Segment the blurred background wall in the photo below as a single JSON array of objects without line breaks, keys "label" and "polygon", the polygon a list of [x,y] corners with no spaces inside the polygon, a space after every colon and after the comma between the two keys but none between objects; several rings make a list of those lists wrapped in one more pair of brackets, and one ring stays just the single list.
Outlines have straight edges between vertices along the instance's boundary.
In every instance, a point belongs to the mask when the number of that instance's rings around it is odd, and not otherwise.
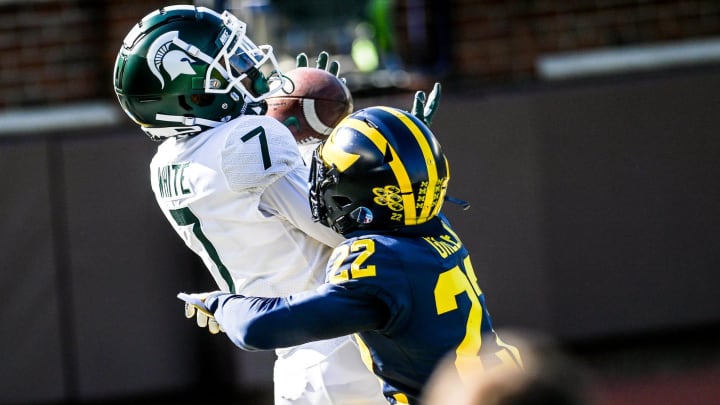
[{"label": "blurred background wall", "polygon": [[[596,377],[605,404],[714,404],[720,396],[720,300],[715,288],[720,280],[720,113],[720,2],[712,0],[476,1],[377,0],[358,2],[268,0],[196,2],[218,9],[229,8],[249,23],[249,35],[258,43],[272,43],[285,68],[292,68],[296,53],[327,50],[339,61],[358,108],[379,103],[410,109],[414,90],[430,90],[434,80],[443,82],[442,102],[432,126],[450,159],[453,176],[449,193],[473,204],[467,212],[449,204],[447,210],[469,249],[497,327],[550,337],[583,362]],[[156,147],[117,107],[111,81],[114,57],[126,32],[144,15],[167,1],[7,0],[0,2],[0,172],[0,295],[5,303],[0,309],[0,403],[125,403],[142,399],[188,402],[209,397],[236,403],[269,403],[273,353],[241,353],[224,339],[208,335],[184,319],[176,292],[213,289],[209,276],[170,228],[155,205],[148,182],[148,163]]]}]

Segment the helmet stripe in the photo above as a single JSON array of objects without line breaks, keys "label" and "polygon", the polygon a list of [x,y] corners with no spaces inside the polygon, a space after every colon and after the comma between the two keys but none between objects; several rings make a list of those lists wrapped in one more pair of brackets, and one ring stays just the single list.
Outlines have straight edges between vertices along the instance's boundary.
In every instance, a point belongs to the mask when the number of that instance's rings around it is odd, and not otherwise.
[{"label": "helmet stripe", "polygon": [[353,117],[346,119],[342,126],[353,128],[366,137],[381,151],[388,149],[392,155],[392,159],[389,164],[399,186],[405,209],[405,225],[417,224],[417,218],[414,195],[410,178],[406,170],[397,153],[378,130],[370,126],[365,122]]},{"label": "helmet stripe", "polygon": [[[422,219],[428,218],[432,213],[434,195],[438,182],[437,161],[436,163],[428,141],[423,132],[416,124],[405,115],[392,108],[384,107],[379,108],[390,113],[401,121],[410,131],[414,137],[422,153],[424,162],[427,167],[428,178],[427,191],[419,218]],[[416,206],[412,208],[416,211]],[[434,205],[439,207],[439,204]]]}]

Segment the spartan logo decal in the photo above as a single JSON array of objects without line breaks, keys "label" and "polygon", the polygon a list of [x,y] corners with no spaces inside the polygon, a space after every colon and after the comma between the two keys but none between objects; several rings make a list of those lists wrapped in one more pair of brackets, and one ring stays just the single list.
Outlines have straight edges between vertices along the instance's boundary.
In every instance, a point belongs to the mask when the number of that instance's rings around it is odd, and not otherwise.
[{"label": "spartan logo decal", "polygon": [[161,68],[169,75],[171,80],[173,80],[182,74],[194,75],[196,73],[191,64],[196,61],[183,51],[176,49],[170,49],[173,45],[173,40],[179,37],[178,31],[172,31],[164,34],[157,38],[150,46],[146,57],[149,68],[153,75],[157,77],[161,84],[161,88],[164,88],[165,82],[161,72]]}]

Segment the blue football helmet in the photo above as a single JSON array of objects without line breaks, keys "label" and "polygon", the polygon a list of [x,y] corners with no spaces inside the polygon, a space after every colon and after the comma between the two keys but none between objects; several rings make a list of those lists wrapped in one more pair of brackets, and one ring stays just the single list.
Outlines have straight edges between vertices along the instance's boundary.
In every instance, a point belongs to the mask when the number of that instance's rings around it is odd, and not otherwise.
[{"label": "blue football helmet", "polygon": [[443,204],[450,176],[448,162],[437,139],[426,125],[410,113],[390,107],[371,107],[354,112],[340,122],[326,140],[315,152],[311,163],[310,186],[310,202],[313,218],[340,233],[345,234],[360,229],[386,230],[425,223],[438,214]]}]

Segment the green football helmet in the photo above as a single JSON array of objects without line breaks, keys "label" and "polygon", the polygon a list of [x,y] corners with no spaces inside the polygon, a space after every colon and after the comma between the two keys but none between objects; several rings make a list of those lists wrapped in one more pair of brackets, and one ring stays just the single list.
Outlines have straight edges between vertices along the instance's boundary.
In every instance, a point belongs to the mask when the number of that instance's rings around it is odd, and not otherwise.
[{"label": "green football helmet", "polygon": [[388,107],[370,107],[352,113],[340,122],[314,153],[310,170],[310,192],[309,197],[313,218],[340,233],[345,234],[359,229],[386,230],[422,224],[437,216],[443,204],[450,176],[449,165],[439,143],[427,125],[408,112]]},{"label": "green football helmet", "polygon": [[177,5],[159,9],[147,15],[128,33],[118,54],[114,70],[114,88],[123,110],[155,141],[181,135],[193,135],[226,122],[242,114],[264,114],[266,109],[265,98],[282,89],[284,79],[270,45],[256,46],[246,35],[246,24],[227,11],[221,14],[207,8],[184,5]]}]

